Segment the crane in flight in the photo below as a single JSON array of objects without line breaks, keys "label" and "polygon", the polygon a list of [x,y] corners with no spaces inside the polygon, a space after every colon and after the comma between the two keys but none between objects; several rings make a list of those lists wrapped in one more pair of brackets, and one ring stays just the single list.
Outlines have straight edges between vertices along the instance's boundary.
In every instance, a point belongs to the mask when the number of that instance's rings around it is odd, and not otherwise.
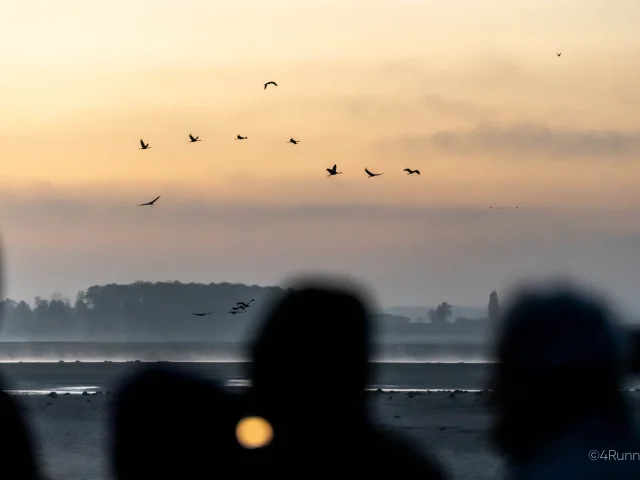
[{"label": "crane in flight", "polygon": [[365,167],[365,171],[369,177],[370,178],[377,176],[384,174],[382,173],[376,174],[371,172],[366,168]]},{"label": "crane in flight", "polygon": [[202,312],[200,313],[192,313],[192,315],[200,317],[210,315],[214,313],[215,312]]},{"label": "crane in flight", "polygon": [[249,138],[245,136],[244,137],[240,135],[237,135],[235,140],[243,140]]},{"label": "crane in flight", "polygon": [[291,139],[287,142],[285,143],[293,143],[291,144],[297,145],[299,142],[299,140],[294,140],[293,138],[289,138]]},{"label": "crane in flight", "polygon": [[333,176],[338,174],[342,174],[342,172],[337,172],[337,164],[333,164],[335,165],[331,168],[328,168],[326,169],[329,173],[328,177]]},{"label": "crane in flight", "polygon": [[196,142],[201,141],[198,136],[194,137],[191,133],[190,135],[189,133],[190,143],[192,143]]},{"label": "crane in flight", "polygon": [[264,90],[266,90],[268,85],[273,85],[277,87],[278,86],[277,83],[273,81],[269,81],[264,84]]},{"label": "crane in flight", "polygon": [[151,201],[146,203],[140,204],[137,205],[139,206],[152,206],[156,203],[155,202],[161,197],[159,196],[157,197]]},{"label": "crane in flight", "polygon": [[233,308],[240,308],[244,309],[249,307],[251,304],[251,303],[255,301],[255,299],[251,299],[250,301],[246,303],[241,301],[236,303],[236,307]]},{"label": "crane in flight", "polygon": [[405,168],[403,171],[409,172],[406,174],[410,175],[415,174],[413,173],[420,175],[420,171],[416,169],[417,170],[412,170],[409,168]]},{"label": "crane in flight", "polygon": [[148,142],[146,145],[143,140],[143,139],[140,140],[141,148],[139,148],[143,150],[146,149],[151,148]]}]

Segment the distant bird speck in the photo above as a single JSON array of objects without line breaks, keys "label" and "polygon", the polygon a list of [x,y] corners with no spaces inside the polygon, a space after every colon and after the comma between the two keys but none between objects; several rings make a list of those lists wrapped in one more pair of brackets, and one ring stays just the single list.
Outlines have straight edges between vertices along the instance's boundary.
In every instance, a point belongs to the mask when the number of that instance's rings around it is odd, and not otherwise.
[{"label": "distant bird speck", "polygon": [[333,176],[338,174],[342,174],[342,172],[337,172],[337,164],[334,164],[334,165],[331,169],[329,168],[326,169],[329,173],[328,177]]},{"label": "distant bird speck", "polygon": [[215,312],[203,312],[201,313],[192,313],[192,315],[201,317],[204,316],[213,314]]},{"label": "distant bird speck", "polygon": [[277,87],[278,86],[276,82],[272,81],[271,81],[264,83],[264,89],[265,91],[268,85],[273,85]]},{"label": "distant bird speck", "polygon": [[139,149],[145,149],[152,148],[149,145],[149,143],[145,144],[143,140],[143,139],[140,140],[141,148]]},{"label": "distant bird speck", "polygon": [[291,139],[287,142],[285,143],[293,143],[291,144],[297,145],[298,142],[299,144],[299,141],[297,140],[292,139],[294,138],[289,138]]},{"label": "distant bird speck", "polygon": [[244,137],[240,135],[237,135],[236,139],[234,140],[243,140],[249,138],[245,136]]},{"label": "distant bird speck", "polygon": [[195,137],[191,134],[189,134],[190,142],[192,143],[196,142],[201,141],[198,136]]},{"label": "distant bird speck", "polygon": [[556,54],[559,58],[561,55],[561,51],[560,53],[556,53]]},{"label": "distant bird speck", "polygon": [[151,201],[146,203],[140,204],[137,205],[139,206],[152,206],[156,203],[155,202],[161,197],[159,196],[157,197]]},{"label": "distant bird speck", "polygon": [[408,168],[405,168],[403,171],[409,172],[406,174],[410,175],[415,174],[413,173],[420,175],[420,171],[416,169],[417,170],[412,170]]},{"label": "distant bird speck", "polygon": [[376,174],[369,171],[368,168],[364,168],[365,171],[369,177],[370,178],[377,176],[384,174],[382,173]]}]

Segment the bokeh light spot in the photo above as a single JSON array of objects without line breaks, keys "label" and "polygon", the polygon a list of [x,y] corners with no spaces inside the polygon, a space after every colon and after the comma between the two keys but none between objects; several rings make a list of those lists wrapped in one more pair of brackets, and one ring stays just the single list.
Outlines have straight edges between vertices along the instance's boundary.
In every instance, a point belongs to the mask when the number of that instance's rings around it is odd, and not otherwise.
[{"label": "bokeh light spot", "polygon": [[264,447],[270,444],[273,438],[273,429],[270,423],[265,418],[253,416],[254,417],[246,417],[240,420],[236,427],[236,439],[240,445],[247,449],[254,449]]}]

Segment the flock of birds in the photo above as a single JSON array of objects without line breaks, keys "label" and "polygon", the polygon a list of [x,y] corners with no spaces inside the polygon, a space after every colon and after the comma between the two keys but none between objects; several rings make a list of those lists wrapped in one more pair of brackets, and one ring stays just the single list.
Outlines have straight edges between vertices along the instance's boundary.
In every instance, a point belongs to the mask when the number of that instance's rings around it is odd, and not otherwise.
[{"label": "flock of birds", "polygon": [[[255,301],[255,299],[252,299],[248,302],[244,302],[240,301],[227,312],[227,314],[234,315],[238,314],[245,313],[248,308],[250,307],[251,303]],[[207,316],[212,314],[215,312],[198,312],[196,313],[192,313],[192,315],[200,317]]]},{"label": "flock of birds", "polygon": [[[327,168],[328,176],[329,177],[344,173],[337,171],[337,164],[334,164],[332,168]],[[383,175],[384,172],[378,173],[372,173],[366,166],[364,170],[368,177],[371,178]],[[405,168],[403,171],[410,175],[416,174],[420,176],[421,172],[417,169]],[[158,196],[150,201],[137,205],[140,206],[153,206],[161,196]],[[151,148],[150,144],[142,139],[140,141],[140,150],[146,150]],[[198,136],[193,136],[190,132],[189,137],[189,143],[193,143],[201,141]],[[269,81],[264,84],[264,91],[270,85],[277,87],[277,83],[273,81]],[[243,136],[238,134],[234,140],[247,140],[248,136]],[[290,143],[296,145],[301,141],[290,138],[286,143]]]},{"label": "flock of birds", "polygon": [[[334,164],[333,167],[325,169],[328,173],[328,177],[330,177],[344,173],[337,171],[337,164]],[[371,178],[383,175],[384,172],[378,173],[372,173],[366,166],[364,170],[368,177]],[[403,171],[410,175],[416,174],[420,176],[421,172],[417,169],[405,168]],[[150,143],[145,143],[142,138],[140,141],[140,150],[146,150],[151,148]],[[138,204],[138,206],[153,206],[161,196],[158,196],[147,203]],[[198,136],[193,136],[190,132],[189,137],[189,143],[193,143],[201,141]],[[278,84],[274,81],[269,81],[263,84],[265,91],[270,84],[277,88]],[[238,134],[234,140],[247,140],[248,136],[243,136]],[[288,142],[294,145],[298,145],[299,141],[294,139],[294,138],[290,138]],[[248,308],[248,304],[243,304],[240,301],[238,305],[245,305],[245,308]],[[201,316],[207,315],[210,313],[203,313],[201,314],[193,314]],[[563,54],[560,52],[555,54],[559,57]],[[232,314],[240,313],[242,312],[234,311],[236,313],[228,312]],[[492,209],[495,207],[490,207],[488,208]],[[520,207],[514,207],[517,209]]]},{"label": "flock of birds", "polygon": [[[245,313],[255,299],[252,299],[248,302],[237,302],[235,306],[231,307],[227,314],[234,315]],[[329,177],[344,173],[337,170],[337,164],[334,164],[332,168],[326,168]],[[370,179],[384,174],[384,172],[378,173],[373,173],[366,166],[364,171]],[[160,195],[148,202],[137,205],[139,206],[153,206],[161,197]],[[420,176],[421,172],[417,169],[405,168],[403,171],[410,175],[416,174]],[[142,139],[140,141],[140,150],[146,150],[152,147]],[[213,314],[215,312],[194,312],[192,315],[201,317]],[[193,143],[201,141],[198,136],[193,136],[190,132],[189,137],[189,143]],[[277,83],[273,81],[264,83],[264,91],[270,85],[277,87]],[[248,136],[243,136],[238,134],[234,140],[247,140]],[[298,145],[299,141],[291,137],[287,143]],[[489,207],[489,209],[500,209],[500,207]],[[556,53],[557,57],[560,57],[562,53]],[[516,205],[515,209],[520,209]]]}]

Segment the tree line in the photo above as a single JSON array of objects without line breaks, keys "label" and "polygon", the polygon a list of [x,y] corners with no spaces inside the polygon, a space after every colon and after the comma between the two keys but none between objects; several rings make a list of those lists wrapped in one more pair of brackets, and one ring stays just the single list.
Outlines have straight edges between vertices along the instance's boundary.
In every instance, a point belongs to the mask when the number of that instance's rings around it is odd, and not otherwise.
[{"label": "tree line", "polygon": [[[96,285],[78,293],[74,302],[57,293],[48,298],[36,297],[32,306],[26,302],[9,299],[0,302],[3,315],[2,334],[5,339],[72,341],[93,340],[129,341],[140,340],[184,341],[236,341],[248,338],[265,306],[286,291],[280,287],[222,283],[140,282],[124,285],[118,284]],[[377,331],[381,334],[432,334],[473,332],[482,328],[486,322],[461,318],[451,322],[451,304],[444,302],[428,314],[430,323],[412,324],[408,318],[389,315],[377,315]],[[247,302],[252,299],[256,300],[245,313],[231,316],[226,312],[239,301]],[[495,316],[499,305],[496,291],[491,293],[487,318]],[[213,312],[211,316],[195,317],[192,312]],[[340,319],[326,319],[335,322],[338,335],[340,328]]]}]

